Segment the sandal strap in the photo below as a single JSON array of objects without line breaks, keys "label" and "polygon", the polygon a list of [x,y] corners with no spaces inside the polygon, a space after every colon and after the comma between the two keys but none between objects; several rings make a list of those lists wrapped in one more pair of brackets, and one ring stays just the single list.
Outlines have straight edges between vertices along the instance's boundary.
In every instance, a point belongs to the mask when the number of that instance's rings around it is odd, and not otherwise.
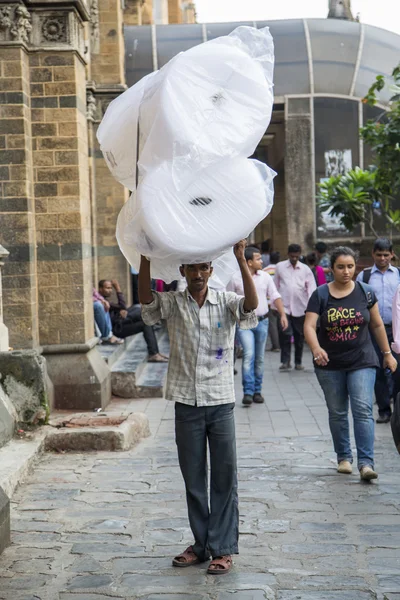
[{"label": "sandal strap", "polygon": [[175,560],[184,559],[184,562],[188,562],[194,557],[198,558],[197,557],[194,552],[192,546],[189,546],[184,552],[180,554],[175,557]]},{"label": "sandal strap", "polygon": [[220,570],[218,569],[213,569],[214,565],[216,567],[223,567],[222,571],[223,570],[227,570],[232,564],[232,559],[231,555],[223,555],[225,556],[218,557],[213,559],[210,564],[209,568],[212,570]]}]

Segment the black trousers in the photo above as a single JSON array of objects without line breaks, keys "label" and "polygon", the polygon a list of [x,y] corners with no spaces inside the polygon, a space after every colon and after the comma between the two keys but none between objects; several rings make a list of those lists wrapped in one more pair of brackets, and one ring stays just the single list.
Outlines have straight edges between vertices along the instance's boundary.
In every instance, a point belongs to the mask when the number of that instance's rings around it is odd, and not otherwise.
[{"label": "black trousers", "polygon": [[[399,367],[394,374],[387,375],[383,367],[383,355],[379,348],[374,336],[371,335],[372,340],[379,360],[380,366],[377,370],[375,388],[375,394],[379,415],[382,417],[390,416],[392,412],[391,407],[391,397],[395,399],[400,389],[400,371]],[[392,324],[387,324],[385,328],[390,346],[393,341]],[[399,356],[394,353],[393,354],[399,364]]]},{"label": "black trousers", "polygon": [[282,364],[289,364],[291,360],[291,338],[294,337],[295,355],[295,365],[301,365],[304,345],[304,326],[305,316],[297,317],[290,315],[286,315],[288,320],[289,326],[284,332],[278,319],[280,345],[281,349],[281,360]]},{"label": "black trousers", "polygon": [[[239,520],[238,503],[234,403],[202,407],[187,405],[175,402],[175,433],[180,467],[185,484],[189,522],[194,538],[193,550],[200,560],[218,556],[238,553]],[[210,493],[208,491],[207,445],[209,449],[210,463]]]},{"label": "black trousers", "polygon": [[153,356],[159,352],[157,340],[153,327],[145,324],[141,316],[141,309],[140,305],[129,307],[128,316],[126,319],[120,320],[113,323],[113,330],[114,334],[123,339],[141,332],[143,332],[144,338],[146,342],[149,356]]}]

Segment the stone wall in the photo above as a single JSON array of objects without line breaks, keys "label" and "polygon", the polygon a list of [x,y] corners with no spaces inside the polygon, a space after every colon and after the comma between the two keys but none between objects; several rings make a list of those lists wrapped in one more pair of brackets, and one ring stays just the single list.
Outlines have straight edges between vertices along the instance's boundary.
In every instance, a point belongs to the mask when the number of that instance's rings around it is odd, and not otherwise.
[{"label": "stone wall", "polygon": [[29,61],[29,55],[24,47],[0,47],[1,76],[0,81],[0,208],[0,242],[11,252],[3,271],[4,319],[9,329],[11,346],[26,348],[35,348],[39,342],[37,310],[36,238],[34,222],[34,189],[32,156]]},{"label": "stone wall", "polygon": [[[87,88],[94,71],[101,87],[114,86],[120,92],[120,82],[124,81],[122,15],[119,3],[108,0],[90,2],[90,14],[87,4],[80,0],[67,0],[61,4],[46,2],[29,6],[29,11],[21,1],[10,5],[0,4],[0,176],[0,242],[10,253],[4,268],[3,285],[4,320],[9,329],[10,345],[15,348],[42,348],[48,359],[50,376],[54,384],[57,407],[60,390],[54,357],[61,351],[63,369],[70,370],[78,351],[80,363],[88,365],[81,374],[95,391],[92,401],[104,406],[109,398],[108,371],[93,369],[94,333],[92,290],[96,270],[93,257],[96,253],[96,229],[93,225],[96,208],[95,188],[89,161],[92,131],[87,121]],[[73,383],[69,383],[71,406],[74,400]],[[75,383],[76,389],[84,389],[77,376]],[[85,388],[85,394],[90,405],[90,391]],[[80,406],[84,404],[86,398],[79,398]]]}]

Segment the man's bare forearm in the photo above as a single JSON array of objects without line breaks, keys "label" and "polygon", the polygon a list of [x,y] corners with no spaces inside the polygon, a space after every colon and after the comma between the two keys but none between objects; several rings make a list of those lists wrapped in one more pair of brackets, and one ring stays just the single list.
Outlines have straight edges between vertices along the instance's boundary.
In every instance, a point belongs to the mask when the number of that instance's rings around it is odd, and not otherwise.
[{"label": "man's bare forearm", "polygon": [[153,296],[151,288],[150,262],[143,255],[141,257],[141,261],[139,270],[138,281],[139,300],[141,304],[150,304],[153,300]]},{"label": "man's bare forearm", "polygon": [[277,298],[274,302],[274,304],[281,318],[285,316],[285,311],[283,302],[281,298]]},{"label": "man's bare forearm", "polygon": [[258,297],[254,282],[245,259],[238,260],[238,262],[242,276],[244,293],[245,298],[244,305],[244,310],[248,311],[255,310],[258,305]]}]

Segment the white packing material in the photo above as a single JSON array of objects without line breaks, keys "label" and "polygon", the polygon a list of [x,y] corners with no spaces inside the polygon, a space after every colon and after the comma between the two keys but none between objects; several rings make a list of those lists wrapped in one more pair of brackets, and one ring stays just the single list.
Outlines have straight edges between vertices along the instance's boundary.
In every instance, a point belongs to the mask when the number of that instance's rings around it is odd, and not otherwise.
[{"label": "white packing material", "polygon": [[141,254],[155,258],[168,258],[182,260],[192,263],[204,262],[226,251],[239,240],[247,236],[262,219],[269,213],[272,206],[274,172],[261,162],[244,158],[235,158],[214,164],[199,173],[182,189],[178,190],[174,184],[169,163],[164,162],[161,166],[144,177],[137,190],[137,214],[131,227],[136,237],[135,244]]},{"label": "white packing material", "polygon": [[171,162],[173,179],[178,190],[196,173],[215,161],[230,157],[242,156],[247,157],[252,155],[269,124],[273,105],[272,79],[273,43],[269,31],[246,27],[239,27],[234,34],[206,42],[179,54],[167,63],[153,79],[147,83],[140,109],[140,149],[139,166],[141,175],[163,161]]},{"label": "white packing material", "polygon": [[[142,180],[136,193],[132,194],[119,216],[117,227],[117,239],[122,251],[130,263],[138,270],[140,254],[149,257],[157,273],[163,267],[162,277],[157,276],[168,283],[175,278],[177,269],[183,263],[189,264],[212,261],[227,253],[237,241],[248,236],[257,224],[270,212],[272,205],[274,172],[264,163],[244,158],[237,158],[212,165],[200,173],[182,191],[175,188],[168,163],[164,163]],[[216,277],[225,280],[224,276],[216,273]],[[171,271],[167,270],[168,262],[172,266]],[[223,263],[217,262],[216,270]]]},{"label": "white packing material", "polygon": [[[148,75],[111,102],[98,129],[97,137],[110,170],[117,180],[132,191],[136,188],[136,153],[139,146],[139,175],[147,172],[165,160],[170,162],[176,187],[213,162],[228,157],[251,156],[269,124],[273,105],[273,74],[274,54],[273,41],[268,27],[262,29],[240,26],[230,34],[199,45],[179,54],[168,62],[160,71]],[[140,142],[136,137],[140,130]]]},{"label": "white packing material", "polygon": [[212,261],[214,266],[213,285],[223,289],[238,267],[232,251],[232,245],[249,234],[271,209],[273,201],[273,171],[263,163],[247,159],[254,151],[269,125],[273,103],[272,83],[274,55],[272,38],[267,28],[238,27],[232,34],[201,44],[175,57],[159,71],[147,76],[111,103],[98,130],[97,136],[108,166],[115,178],[133,192],[117,219],[117,239],[121,250],[131,265],[138,269],[141,253],[150,259],[152,277],[169,282],[179,277],[179,266],[184,263]]}]

